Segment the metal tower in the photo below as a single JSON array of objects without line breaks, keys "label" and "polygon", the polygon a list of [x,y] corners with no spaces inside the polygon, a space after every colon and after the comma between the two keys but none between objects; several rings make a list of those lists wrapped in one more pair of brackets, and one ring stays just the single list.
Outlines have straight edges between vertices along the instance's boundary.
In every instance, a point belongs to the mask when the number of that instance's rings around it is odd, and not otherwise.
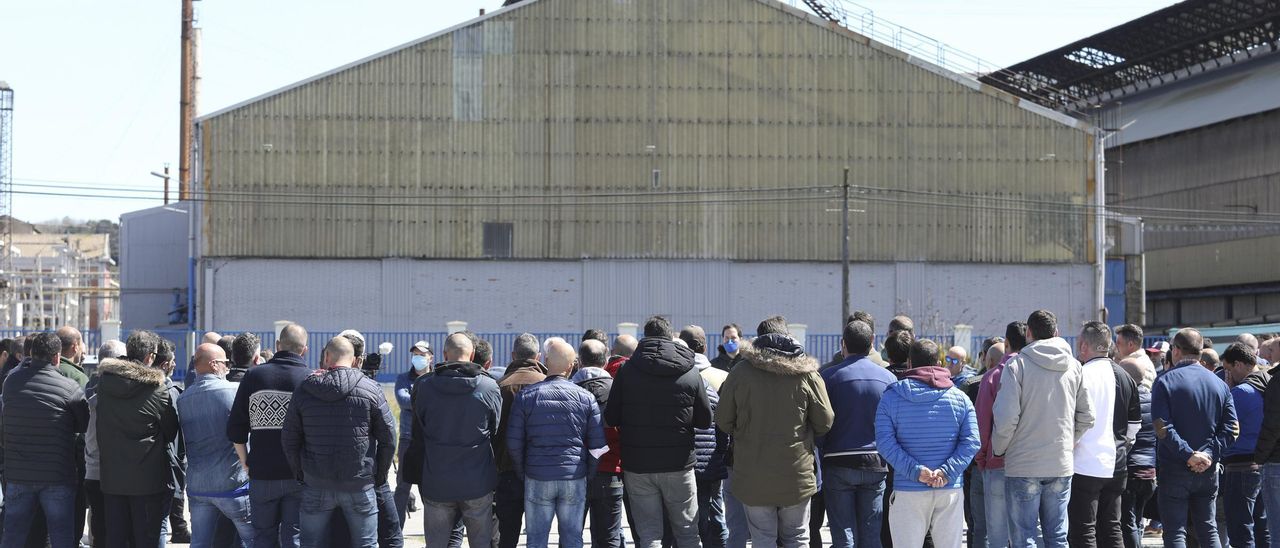
[{"label": "metal tower", "polygon": [[[0,80],[0,217],[4,222],[0,236],[3,240],[3,262],[0,266],[4,270],[0,274],[0,304],[4,305],[5,314],[12,314],[15,302],[16,290],[14,286],[12,259],[13,210],[12,205],[12,126],[14,99],[14,90],[5,82]],[[0,322],[9,322],[11,317],[0,319]]]}]

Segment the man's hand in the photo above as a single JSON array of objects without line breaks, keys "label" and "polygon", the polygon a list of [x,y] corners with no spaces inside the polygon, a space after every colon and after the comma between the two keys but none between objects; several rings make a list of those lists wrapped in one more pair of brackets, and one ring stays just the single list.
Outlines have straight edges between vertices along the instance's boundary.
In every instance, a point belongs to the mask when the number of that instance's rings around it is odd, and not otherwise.
[{"label": "man's hand", "polygon": [[1195,452],[1188,461],[1188,468],[1195,473],[1202,473],[1209,469],[1212,465],[1212,460],[1206,453],[1200,452]]},{"label": "man's hand", "polygon": [[933,487],[935,479],[933,471],[925,467],[921,466],[918,478],[920,482]]},{"label": "man's hand", "polygon": [[947,478],[945,473],[940,469],[933,471],[933,481],[929,486],[936,488],[940,488],[945,486],[950,482]]}]

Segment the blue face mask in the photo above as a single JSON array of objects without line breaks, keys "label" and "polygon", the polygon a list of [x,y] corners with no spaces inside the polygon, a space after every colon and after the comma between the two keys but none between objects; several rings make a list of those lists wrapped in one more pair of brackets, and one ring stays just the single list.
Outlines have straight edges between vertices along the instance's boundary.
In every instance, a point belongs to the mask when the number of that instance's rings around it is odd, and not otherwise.
[{"label": "blue face mask", "polygon": [[739,349],[739,345],[737,339],[732,339],[724,342],[722,346],[726,352],[731,354],[736,353]]},{"label": "blue face mask", "polygon": [[411,360],[412,365],[415,370],[419,372],[425,371],[429,367],[430,363],[425,355],[414,355]]}]

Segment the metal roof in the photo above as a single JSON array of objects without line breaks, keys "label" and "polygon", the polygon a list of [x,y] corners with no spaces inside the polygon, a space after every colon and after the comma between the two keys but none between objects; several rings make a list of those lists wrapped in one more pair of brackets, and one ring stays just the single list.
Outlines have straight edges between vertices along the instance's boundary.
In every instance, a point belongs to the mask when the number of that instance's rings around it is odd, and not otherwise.
[{"label": "metal roof", "polygon": [[1280,0],[1187,0],[985,76],[984,82],[1051,107],[1071,110],[1106,101],[1181,79],[1194,74],[1276,51],[1280,45]]}]

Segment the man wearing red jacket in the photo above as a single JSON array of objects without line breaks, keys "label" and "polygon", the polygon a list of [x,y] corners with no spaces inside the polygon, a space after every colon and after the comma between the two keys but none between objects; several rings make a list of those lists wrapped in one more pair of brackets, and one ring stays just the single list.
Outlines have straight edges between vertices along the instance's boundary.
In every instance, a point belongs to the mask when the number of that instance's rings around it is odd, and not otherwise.
[{"label": "man wearing red jacket", "polygon": [[[994,455],[992,450],[993,406],[1000,387],[1002,373],[1006,364],[1026,345],[1026,323],[1015,321],[1007,325],[1003,350],[1005,356],[995,367],[989,368],[980,381],[976,409],[981,445],[975,460],[983,478],[984,494],[983,501],[986,520],[987,546],[1009,546],[1008,506],[1005,493],[1004,459]],[[988,352],[996,351],[995,345]]]}]

